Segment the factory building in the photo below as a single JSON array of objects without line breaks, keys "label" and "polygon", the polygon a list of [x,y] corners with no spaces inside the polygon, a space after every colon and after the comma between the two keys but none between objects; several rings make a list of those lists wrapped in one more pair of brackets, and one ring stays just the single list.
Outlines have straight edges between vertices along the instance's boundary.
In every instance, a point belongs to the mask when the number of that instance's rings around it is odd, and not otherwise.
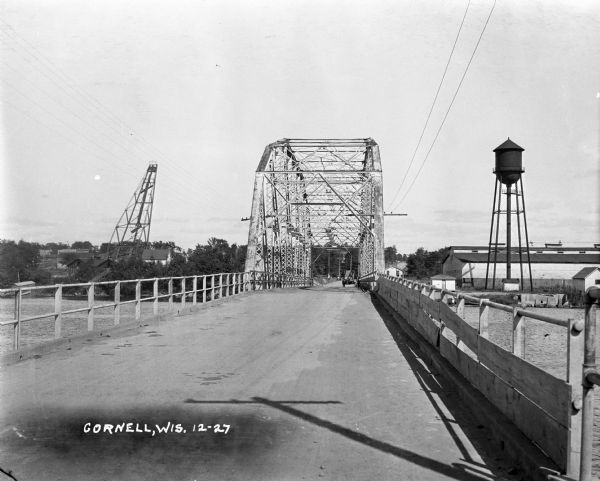
[{"label": "factory building", "polygon": [[[588,247],[565,247],[561,245],[541,247],[530,247],[530,254],[531,268],[534,288],[555,287],[575,287],[573,277],[583,269],[600,266],[600,245],[596,244]],[[488,263],[488,246],[451,246],[443,261],[442,270],[443,274],[455,277],[457,281],[457,286],[467,287],[471,286],[478,289],[484,288]],[[512,251],[510,260],[513,265],[512,278],[519,276],[519,253]],[[496,279],[506,278],[506,263],[496,263]],[[499,250],[498,259],[506,259],[506,251]],[[523,252],[521,256],[525,263],[527,254]],[[502,283],[496,282],[497,288],[502,288]],[[495,267],[490,264],[490,270]],[[492,271],[488,275],[492,278]]]}]

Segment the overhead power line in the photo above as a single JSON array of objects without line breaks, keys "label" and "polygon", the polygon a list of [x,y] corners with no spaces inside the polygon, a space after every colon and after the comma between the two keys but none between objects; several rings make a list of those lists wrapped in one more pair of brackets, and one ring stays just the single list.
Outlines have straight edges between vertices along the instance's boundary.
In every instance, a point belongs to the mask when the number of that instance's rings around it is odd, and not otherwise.
[{"label": "overhead power line", "polygon": [[[10,48],[6,40],[10,39],[15,46],[23,50],[26,55],[20,57],[58,87],[71,100],[76,102],[94,115],[95,120],[116,134],[116,138],[106,135],[110,143],[120,148],[130,156],[146,163],[151,160],[160,161],[161,165],[174,173],[173,181],[184,191],[191,191],[203,198],[210,203],[214,203],[214,199],[204,191],[209,190],[218,195],[219,193],[210,185],[205,185],[197,193],[198,187],[192,182],[193,176],[184,166],[178,166],[156,147],[144,139],[141,135],[135,132],[102,104],[92,96],[77,86],[75,81],[71,79],[25,39],[20,36],[9,24],[0,19],[0,32],[4,37],[0,36],[1,40]],[[91,123],[69,108],[62,102],[61,107],[93,129]],[[92,140],[88,134],[87,140],[97,145],[97,140]],[[15,72],[15,64],[7,66]],[[130,135],[123,135],[124,127]],[[102,131],[95,131],[96,137]],[[106,148],[101,149],[108,152]],[[42,108],[38,103],[38,107]]]},{"label": "overhead power line", "polygon": [[389,205],[393,205],[401,190],[412,166],[418,150],[421,144],[423,137],[428,125],[439,95],[442,85],[444,81],[450,64],[468,12],[471,1],[469,0],[466,7],[450,53],[442,76],[438,86],[431,106],[416,146],[413,152],[409,165],[395,194]]},{"label": "overhead power line", "polygon": [[420,174],[436,142],[448,116],[465,78],[474,57],[476,53],[495,7],[497,0],[494,1],[473,51],[458,85],[455,91],[451,101],[433,140],[416,174],[402,198],[392,210],[394,210],[400,206],[412,188]]}]

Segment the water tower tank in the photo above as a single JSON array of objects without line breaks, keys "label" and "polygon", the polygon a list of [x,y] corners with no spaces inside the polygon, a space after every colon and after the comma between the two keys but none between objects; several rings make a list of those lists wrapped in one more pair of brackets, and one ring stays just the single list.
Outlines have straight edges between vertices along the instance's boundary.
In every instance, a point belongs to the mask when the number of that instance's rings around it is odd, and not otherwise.
[{"label": "water tower tank", "polygon": [[522,153],[524,149],[509,139],[499,146],[494,150],[495,154],[495,167],[494,172],[499,180],[506,185],[511,185],[516,182],[524,171],[522,167]]}]

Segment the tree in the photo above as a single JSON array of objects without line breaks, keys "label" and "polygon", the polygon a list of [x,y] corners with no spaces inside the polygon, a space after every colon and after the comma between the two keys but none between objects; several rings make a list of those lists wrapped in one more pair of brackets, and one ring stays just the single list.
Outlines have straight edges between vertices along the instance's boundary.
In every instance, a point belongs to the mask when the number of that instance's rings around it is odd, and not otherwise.
[{"label": "tree", "polygon": [[174,241],[155,241],[150,243],[150,247],[154,249],[179,249],[179,248],[175,243]]},{"label": "tree", "polygon": [[188,274],[208,274],[224,272],[240,272],[244,270],[247,250],[247,245],[239,246],[235,243],[230,246],[226,240],[213,237],[208,239],[207,244],[205,245],[198,244],[195,249],[188,251],[188,257],[185,269]]},{"label": "tree", "polygon": [[93,245],[88,241],[76,241],[72,243],[71,248],[76,249],[87,249],[89,250],[93,248]]},{"label": "tree", "polygon": [[31,280],[37,270],[40,260],[40,244],[26,242],[21,240],[17,243],[10,240],[0,240],[0,281],[4,286],[21,281]]},{"label": "tree", "polygon": [[447,248],[443,248],[436,251],[430,252],[421,247],[414,253],[409,255],[407,259],[407,277],[422,279],[433,276],[442,272],[442,264],[447,252]]},{"label": "tree", "polygon": [[42,248],[56,253],[59,249],[65,249],[69,248],[69,245],[65,243],[61,243],[51,242],[43,245]]}]

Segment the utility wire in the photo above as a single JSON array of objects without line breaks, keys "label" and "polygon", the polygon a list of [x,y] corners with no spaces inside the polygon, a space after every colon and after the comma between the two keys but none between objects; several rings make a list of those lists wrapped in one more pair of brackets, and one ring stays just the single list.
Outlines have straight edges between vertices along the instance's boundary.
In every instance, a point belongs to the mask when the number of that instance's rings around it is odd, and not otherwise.
[{"label": "utility wire", "polygon": [[469,0],[465,9],[464,14],[457,33],[441,79],[438,86],[431,106],[416,146],[413,153],[408,167],[397,190],[396,191],[392,200],[388,205],[393,205],[401,190],[415,159],[418,150],[421,144],[423,137],[428,125],[446,75],[452,58],[461,32],[467,15],[471,0]]},{"label": "utility wire", "polygon": [[434,146],[443,127],[460,89],[462,85],[482,38],[494,10],[497,0],[494,0],[494,2],[478,39],[468,63],[463,74],[447,110],[432,142],[416,174],[408,188],[403,196],[395,207],[398,208],[411,190],[423,168]]},{"label": "utility wire", "polygon": [[[23,38],[7,23],[0,19],[0,23],[9,29],[0,29],[1,33],[10,38],[30,56],[37,60],[36,65],[26,58],[24,59],[67,94],[69,94],[57,80],[65,84],[80,99],[74,99],[94,114],[98,120],[121,136],[124,134],[115,124],[125,127],[133,136],[133,130],[112,113],[92,96],[76,86],[74,82],[48,59],[43,56],[39,51]],[[142,135],[136,134],[133,139],[129,136],[125,137],[132,143],[132,147],[127,146],[111,138],[109,140],[145,162],[149,161],[145,156],[159,160],[165,167],[171,167],[177,175],[185,174],[183,179],[188,179],[189,184],[184,186],[180,180],[179,185],[189,190],[196,190],[196,186],[192,186],[189,180],[193,177],[187,169],[178,167],[157,148],[145,140]],[[215,194],[220,195],[212,186],[205,184],[204,188],[210,190]],[[205,197],[209,202],[214,202],[202,189],[200,195]],[[140,157],[132,148],[136,148],[141,151],[144,157]],[[42,69],[43,65],[54,78],[49,75]],[[90,105],[90,101],[97,105]],[[77,117],[81,117],[71,111]],[[91,125],[86,120],[86,124]],[[98,115],[102,115],[104,119]]]}]

